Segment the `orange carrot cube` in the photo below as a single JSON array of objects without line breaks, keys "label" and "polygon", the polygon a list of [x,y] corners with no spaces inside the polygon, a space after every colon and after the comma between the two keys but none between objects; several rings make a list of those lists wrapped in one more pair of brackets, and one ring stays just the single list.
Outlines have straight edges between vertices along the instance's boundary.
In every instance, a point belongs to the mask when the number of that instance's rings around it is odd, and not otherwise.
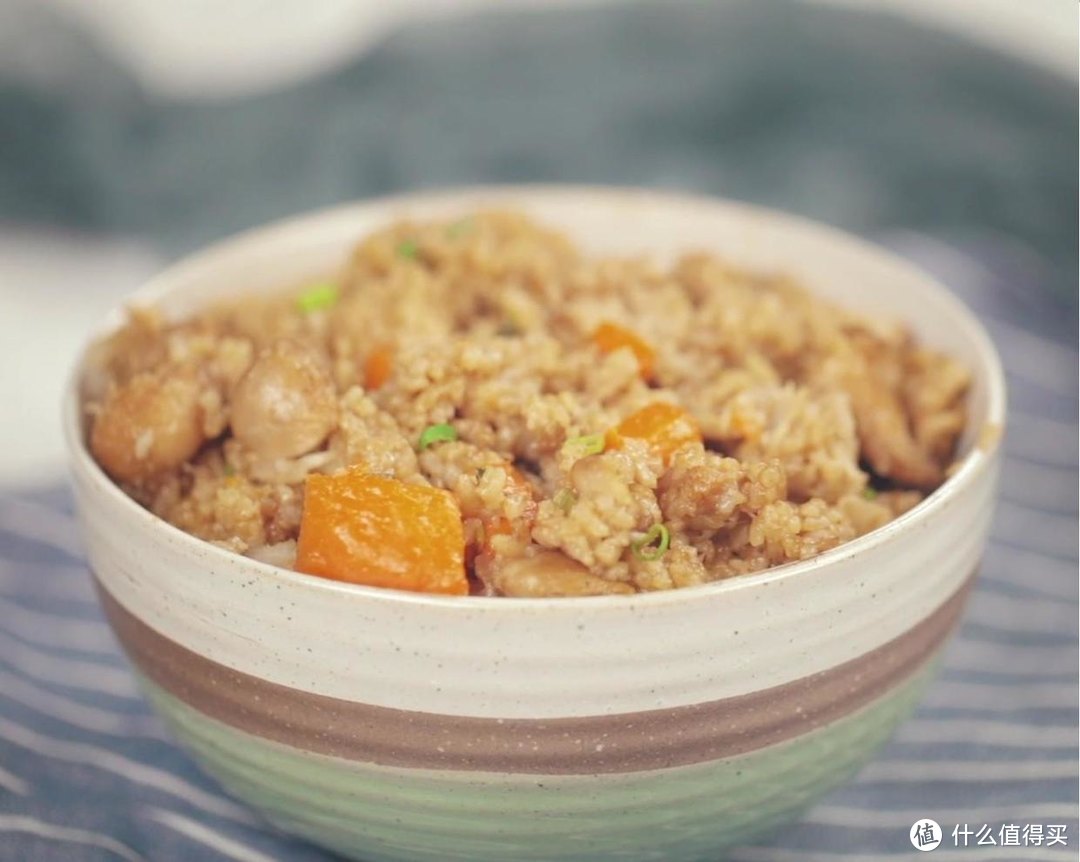
[{"label": "orange carrot cube", "polygon": [[624,438],[635,438],[644,440],[668,462],[675,451],[688,443],[701,442],[701,433],[694,419],[679,406],[666,402],[655,402],[630,415],[606,435],[607,446],[611,448],[621,448]]},{"label": "orange carrot cube", "polygon": [[393,366],[393,351],[389,345],[378,345],[367,356],[364,362],[363,372],[365,389],[370,391],[379,389],[384,385],[391,375]]},{"label": "orange carrot cube", "polygon": [[448,491],[354,471],[332,476],[312,474],[307,478],[303,513],[298,543],[296,569],[309,574],[359,584],[421,592],[465,595],[469,592],[464,561],[464,532],[458,503]]},{"label": "orange carrot cube", "polygon": [[655,352],[649,344],[634,332],[616,324],[608,322],[602,322],[593,333],[592,340],[603,353],[608,353],[624,347],[629,348],[638,360],[641,377],[649,379],[652,375],[655,359]]}]

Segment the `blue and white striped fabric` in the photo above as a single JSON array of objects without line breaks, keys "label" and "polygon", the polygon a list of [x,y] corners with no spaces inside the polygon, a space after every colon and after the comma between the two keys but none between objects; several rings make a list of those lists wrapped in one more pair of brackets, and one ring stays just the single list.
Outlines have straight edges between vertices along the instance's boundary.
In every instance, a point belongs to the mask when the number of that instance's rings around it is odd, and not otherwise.
[{"label": "blue and white striped fabric", "polygon": [[[972,833],[957,859],[1002,861],[1074,858],[1079,841],[1077,814],[1077,365],[1075,311],[1039,285],[1037,262],[990,245],[957,249],[918,235],[891,235],[886,242],[939,275],[980,314],[1002,352],[1009,379],[1011,409],[1001,494],[992,540],[965,624],[947,652],[943,673],[911,720],[857,780],[818,804],[802,822],[730,857],[738,862],[889,861],[914,854],[907,831],[920,818],[931,817],[945,828],[943,849],[952,847],[952,827],[966,825]],[[95,603],[65,488],[0,496],[0,859],[24,862],[51,860],[326,860],[327,854],[275,832],[226,795],[173,744],[140,696]],[[998,844],[1009,825],[1065,829],[1067,845],[978,846],[984,825]]]}]

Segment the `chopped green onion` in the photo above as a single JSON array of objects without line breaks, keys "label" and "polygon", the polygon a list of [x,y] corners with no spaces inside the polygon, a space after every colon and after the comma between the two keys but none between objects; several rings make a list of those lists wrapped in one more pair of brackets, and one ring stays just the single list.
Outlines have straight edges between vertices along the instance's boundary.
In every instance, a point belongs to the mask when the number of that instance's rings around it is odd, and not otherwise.
[{"label": "chopped green onion", "polygon": [[876,499],[878,495],[878,491],[872,487],[868,486],[863,489],[862,494],[863,497],[868,500],[872,500]]},{"label": "chopped green onion", "polygon": [[578,497],[577,493],[573,490],[568,488],[562,488],[554,496],[552,500],[553,504],[565,514],[568,514],[577,501]]},{"label": "chopped green onion", "polygon": [[602,453],[605,448],[605,439],[603,434],[593,434],[570,438],[563,444],[562,451],[578,458],[583,458],[587,456]]},{"label": "chopped green onion", "polygon": [[418,444],[418,448],[422,451],[436,443],[454,441],[458,439],[458,435],[456,429],[451,425],[444,423],[429,426],[421,433]]},{"label": "chopped green onion", "polygon": [[407,239],[398,244],[396,251],[399,257],[412,260],[417,260],[419,253],[419,247],[416,241],[412,239]]},{"label": "chopped green onion", "polygon": [[670,543],[670,534],[668,528],[662,524],[654,524],[642,538],[631,543],[630,547],[633,554],[637,559],[648,562],[659,560],[668,550]]},{"label": "chopped green onion", "polygon": [[503,322],[496,330],[496,335],[503,337],[513,337],[521,334],[521,330],[512,322]]},{"label": "chopped green onion", "polygon": [[454,239],[459,238],[471,232],[475,225],[472,219],[466,218],[449,225],[446,232],[448,237]]},{"label": "chopped green onion", "polygon": [[482,479],[486,472],[486,467],[480,467],[475,471],[475,475],[478,482]]},{"label": "chopped green onion", "polygon": [[330,283],[320,283],[310,287],[297,298],[296,303],[299,310],[305,314],[321,310],[329,309],[335,305],[339,297],[339,291],[337,286]]},{"label": "chopped green onion", "polygon": [[225,463],[223,471],[225,477],[231,477],[235,475],[236,471],[234,467],[230,463]]}]

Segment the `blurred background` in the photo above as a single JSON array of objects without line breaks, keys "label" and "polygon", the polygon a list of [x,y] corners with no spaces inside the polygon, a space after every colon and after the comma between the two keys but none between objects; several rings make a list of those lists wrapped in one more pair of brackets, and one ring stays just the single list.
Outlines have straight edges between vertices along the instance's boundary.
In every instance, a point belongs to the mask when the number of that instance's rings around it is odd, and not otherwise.
[{"label": "blurred background", "polygon": [[909,230],[948,244],[985,244],[1034,272],[1069,303],[1075,299],[1077,217],[1076,4],[1070,0],[914,0],[822,3],[779,0],[560,2],[549,0],[426,0],[404,3],[325,0],[300,4],[258,0],[160,2],[142,0],[0,0],[0,341],[24,358],[0,369],[0,396],[23,420],[5,430],[0,480],[22,484],[62,474],[55,404],[75,344],[104,310],[168,260],[225,234],[289,214],[349,199],[419,188],[483,182],[587,182],[669,187],[734,197],[792,210],[869,236]]},{"label": "blurred background", "polygon": [[[251,827],[217,823],[192,793],[216,793],[170,745],[130,730],[154,725],[136,697],[101,698],[106,677],[117,693],[126,678],[110,641],[87,660],[98,628],[66,502],[57,407],[65,374],[85,334],[117,300],[171,260],[225,234],[311,208],[367,196],[473,183],[580,182],[662,187],[743,199],[811,216],[883,243],[932,271],[976,309],[1000,347],[1008,369],[1012,408],[1002,502],[980,591],[944,677],[915,722],[855,786],[845,789],[801,826],[738,858],[763,860],[861,858],[909,850],[903,817],[1065,823],[1076,847],[1077,203],[1077,6],[1074,0],[764,0],[580,2],[553,0],[311,0],[299,4],[264,0],[0,0],[0,623],[0,859],[98,859],[136,851],[152,858],[323,859],[320,854]],[[7,719],[111,752],[113,768],[4,729]],[[140,815],[141,794],[165,794],[174,806],[170,825]],[[64,827],[67,844],[40,835]]]}]

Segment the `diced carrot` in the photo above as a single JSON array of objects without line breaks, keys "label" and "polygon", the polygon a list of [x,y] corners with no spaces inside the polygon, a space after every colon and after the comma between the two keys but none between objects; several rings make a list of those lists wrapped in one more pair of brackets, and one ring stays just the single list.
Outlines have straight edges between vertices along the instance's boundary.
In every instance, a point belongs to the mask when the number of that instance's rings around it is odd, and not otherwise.
[{"label": "diced carrot", "polygon": [[334,476],[312,474],[307,478],[297,553],[296,570],[323,577],[373,586],[423,592],[463,595],[469,593],[464,562],[464,532],[458,503],[448,491],[367,474],[358,469]]},{"label": "diced carrot", "polygon": [[609,353],[620,348],[627,347],[632,351],[638,361],[641,377],[649,379],[652,375],[655,359],[655,352],[649,344],[634,332],[616,324],[608,322],[602,322],[593,333],[592,340],[603,353]]},{"label": "diced carrot", "polygon": [[694,419],[679,406],[666,402],[655,402],[626,417],[618,426],[607,433],[605,442],[609,448],[622,448],[624,438],[635,438],[644,440],[668,462],[675,451],[688,443],[702,441],[701,433]]},{"label": "diced carrot", "polygon": [[364,375],[364,387],[368,390],[376,390],[382,387],[390,377],[393,365],[393,352],[391,346],[383,344],[375,346],[365,359],[363,371]]}]

